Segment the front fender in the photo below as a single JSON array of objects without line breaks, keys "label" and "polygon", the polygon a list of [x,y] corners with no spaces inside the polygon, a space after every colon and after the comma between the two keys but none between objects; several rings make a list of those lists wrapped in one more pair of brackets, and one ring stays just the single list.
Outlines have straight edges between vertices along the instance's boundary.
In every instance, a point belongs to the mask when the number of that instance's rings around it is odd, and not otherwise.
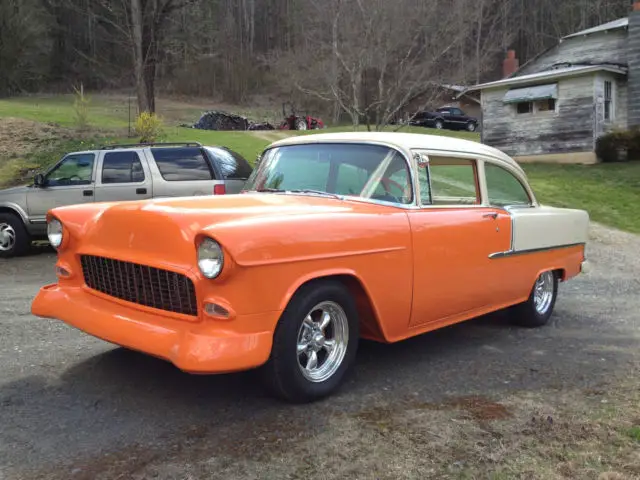
[{"label": "front fender", "polygon": [[11,202],[0,202],[0,211],[4,209],[8,209],[12,211],[18,215],[22,220],[25,224],[28,223],[28,215],[26,211],[19,205],[15,203]]}]

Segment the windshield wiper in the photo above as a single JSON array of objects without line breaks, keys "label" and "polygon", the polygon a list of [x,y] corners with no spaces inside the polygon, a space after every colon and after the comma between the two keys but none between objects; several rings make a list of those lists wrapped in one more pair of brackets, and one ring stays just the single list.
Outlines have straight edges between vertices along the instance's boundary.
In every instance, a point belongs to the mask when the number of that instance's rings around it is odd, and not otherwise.
[{"label": "windshield wiper", "polygon": [[286,190],[274,188],[259,188],[254,190],[254,191],[259,192],[286,192]]},{"label": "windshield wiper", "polygon": [[294,193],[306,193],[315,194],[334,197],[335,198],[342,199],[342,196],[341,196],[337,194],[323,191],[319,190],[309,189],[292,189],[294,190],[289,190],[289,192]]}]

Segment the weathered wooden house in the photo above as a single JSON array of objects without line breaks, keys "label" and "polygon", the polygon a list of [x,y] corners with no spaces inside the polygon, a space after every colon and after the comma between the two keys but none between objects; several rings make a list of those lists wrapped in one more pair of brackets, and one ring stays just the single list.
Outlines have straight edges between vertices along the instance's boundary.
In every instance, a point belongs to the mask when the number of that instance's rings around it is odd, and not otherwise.
[{"label": "weathered wooden house", "polygon": [[499,149],[521,161],[554,161],[566,163],[596,163],[595,142],[600,135],[613,128],[627,128],[640,125],[640,0],[635,0],[630,16],[566,36],[556,45],[520,67],[514,51],[509,51],[504,63],[502,80],[473,86],[470,90],[480,92],[482,112],[482,142]]}]

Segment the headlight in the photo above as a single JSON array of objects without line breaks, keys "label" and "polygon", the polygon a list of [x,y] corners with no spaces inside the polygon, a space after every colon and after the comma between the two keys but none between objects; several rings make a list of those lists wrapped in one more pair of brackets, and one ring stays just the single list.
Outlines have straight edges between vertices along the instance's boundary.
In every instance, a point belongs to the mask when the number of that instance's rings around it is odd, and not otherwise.
[{"label": "headlight", "polygon": [[47,231],[48,239],[50,243],[53,247],[57,249],[62,243],[63,239],[63,229],[62,225],[60,221],[54,218],[52,218],[48,223],[47,227]]},{"label": "headlight", "polygon": [[215,241],[209,238],[205,238],[198,247],[198,267],[203,275],[208,278],[216,278],[220,273],[223,266],[223,253],[219,244]]}]

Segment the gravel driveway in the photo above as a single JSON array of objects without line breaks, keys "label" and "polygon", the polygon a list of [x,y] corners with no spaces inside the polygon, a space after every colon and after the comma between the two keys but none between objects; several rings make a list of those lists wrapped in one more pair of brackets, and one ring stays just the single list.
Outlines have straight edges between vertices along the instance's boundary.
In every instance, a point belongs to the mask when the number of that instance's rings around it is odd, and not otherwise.
[{"label": "gravel driveway", "polygon": [[[35,318],[29,314],[30,302],[41,285],[54,281],[54,254],[46,248],[28,257],[0,261],[0,480],[27,478],[301,478],[320,474],[324,478],[355,477],[354,472],[369,457],[390,451],[380,440],[372,441],[358,430],[363,422],[371,421],[370,413],[414,402],[434,403],[471,395],[497,400],[517,392],[534,392],[546,389],[594,388],[613,377],[630,371],[639,358],[640,320],[640,237],[594,226],[587,254],[595,270],[561,286],[552,325],[534,331],[509,326],[501,314],[485,317],[393,345],[362,342],[354,375],[338,394],[323,402],[305,406],[284,405],[265,396],[252,373],[205,377],[183,374],[165,362],[121,349],[93,338],[56,321]],[[397,478],[409,459],[399,455],[380,459],[377,475],[362,469],[358,478]]]}]

